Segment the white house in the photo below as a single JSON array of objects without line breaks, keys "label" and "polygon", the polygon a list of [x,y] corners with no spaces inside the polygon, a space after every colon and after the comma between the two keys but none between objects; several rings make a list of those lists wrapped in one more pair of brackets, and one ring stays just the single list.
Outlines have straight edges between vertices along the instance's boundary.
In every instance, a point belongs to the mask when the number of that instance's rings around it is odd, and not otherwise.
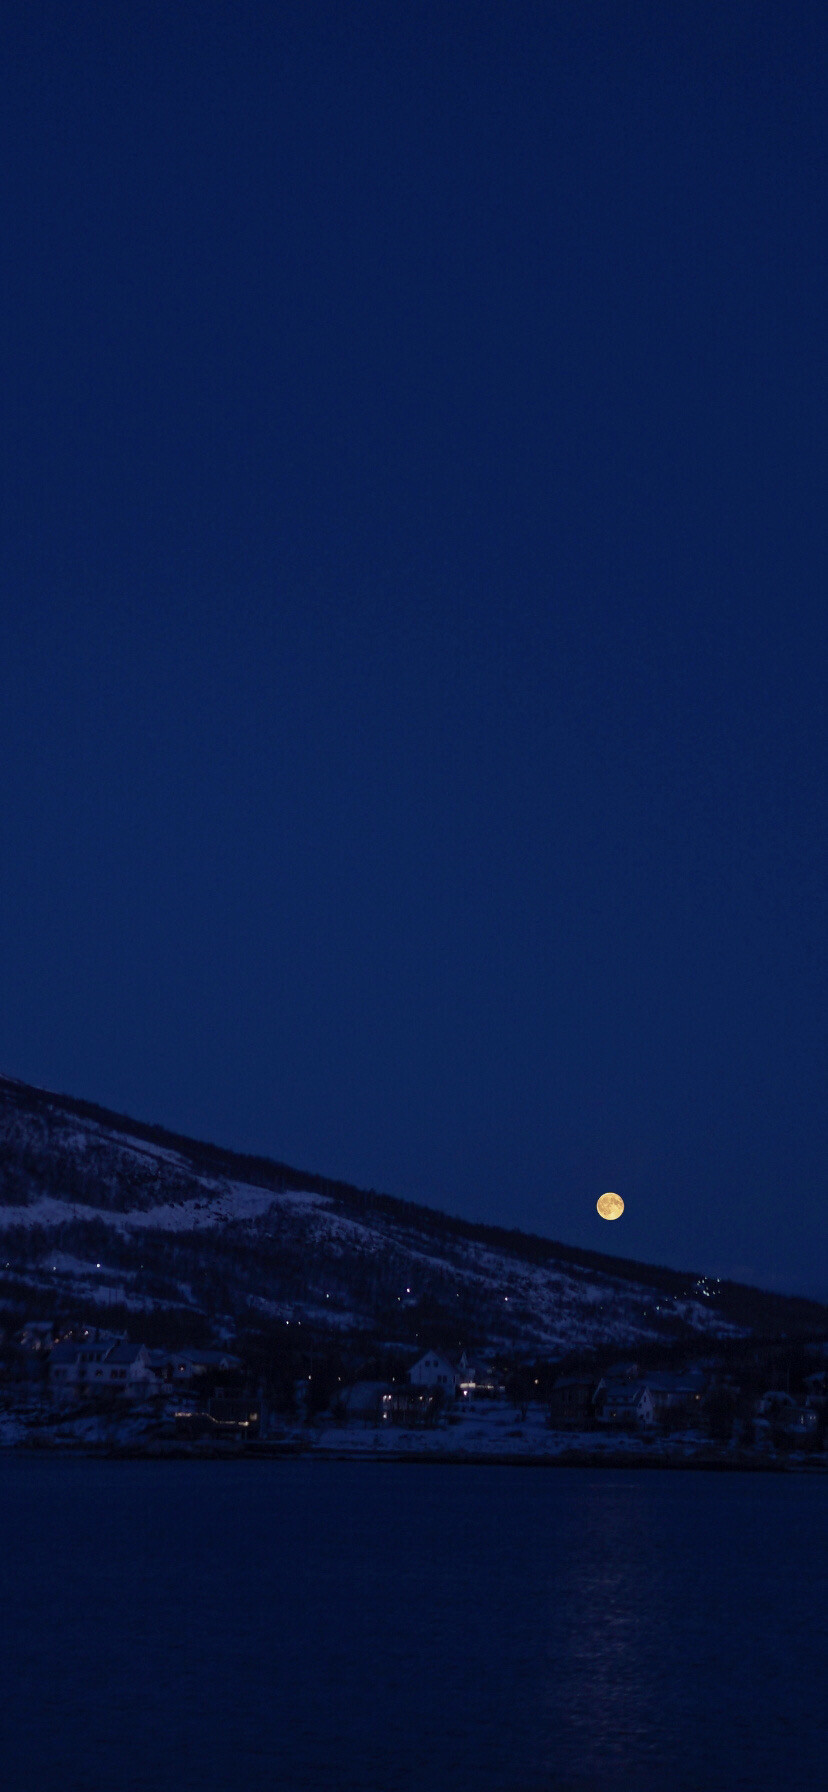
[{"label": "white house", "polygon": [[684,1373],[656,1372],[647,1375],[646,1382],[656,1417],[661,1418],[672,1411],[685,1412],[689,1415],[699,1410],[705,1390],[705,1377],[700,1370],[694,1369]]},{"label": "white house", "polygon": [[96,1381],[103,1388],[130,1396],[140,1396],[154,1391],[158,1385],[150,1360],[150,1353],[144,1344],[123,1344],[112,1347],[96,1375]]},{"label": "white house", "polygon": [[79,1374],[79,1346],[73,1343],[63,1342],[56,1345],[50,1353],[48,1368],[49,1386],[57,1394],[74,1394],[77,1389]]},{"label": "white house", "polygon": [[600,1382],[595,1395],[596,1413],[599,1423],[646,1427],[652,1426],[655,1420],[655,1408],[647,1385],[639,1380],[626,1383],[616,1383]]},{"label": "white house", "polygon": [[79,1344],[67,1342],[56,1345],[49,1358],[49,1384],[55,1395],[82,1398],[92,1395],[119,1392],[132,1396],[152,1392],[157,1385],[146,1346],[139,1344],[113,1343],[110,1337],[100,1340],[87,1340]]},{"label": "white house", "polygon": [[54,1347],[49,1358],[49,1384],[56,1392],[82,1395],[99,1387],[103,1380],[103,1364],[113,1345],[112,1335],[96,1340],[89,1338],[80,1343],[62,1342]]},{"label": "white house", "polygon": [[431,1351],[419,1359],[408,1372],[409,1381],[415,1386],[443,1389],[447,1397],[453,1397],[460,1382],[460,1371],[441,1352]]}]

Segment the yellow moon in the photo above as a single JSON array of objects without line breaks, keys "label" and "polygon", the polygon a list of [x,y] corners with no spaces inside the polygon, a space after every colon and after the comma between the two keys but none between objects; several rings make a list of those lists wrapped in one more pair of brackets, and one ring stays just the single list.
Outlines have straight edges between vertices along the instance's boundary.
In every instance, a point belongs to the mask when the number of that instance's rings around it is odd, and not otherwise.
[{"label": "yellow moon", "polygon": [[606,1192],[597,1201],[597,1211],[602,1219],[610,1221],[618,1219],[624,1213],[624,1202],[618,1194],[613,1192]]}]

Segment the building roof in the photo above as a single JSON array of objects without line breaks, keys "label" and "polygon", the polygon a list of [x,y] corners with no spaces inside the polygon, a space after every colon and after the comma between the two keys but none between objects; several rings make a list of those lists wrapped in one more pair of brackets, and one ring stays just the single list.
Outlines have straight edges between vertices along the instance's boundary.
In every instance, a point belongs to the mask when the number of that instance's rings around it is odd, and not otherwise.
[{"label": "building roof", "polygon": [[437,1363],[448,1368],[453,1375],[459,1375],[460,1371],[450,1357],[443,1351],[435,1348],[425,1351],[411,1367],[417,1368],[433,1360]]},{"label": "building roof", "polygon": [[623,1383],[606,1387],[604,1405],[610,1405],[614,1407],[631,1406],[637,1406],[645,1395],[650,1394],[647,1384],[642,1381],[629,1383]]},{"label": "building roof", "polygon": [[108,1351],[105,1361],[109,1364],[128,1365],[135,1362],[146,1349],[142,1344],[130,1344],[124,1343],[115,1346]]},{"label": "building roof", "polygon": [[347,1411],[356,1414],[367,1411],[373,1411],[378,1405],[383,1393],[390,1391],[387,1383],[379,1381],[362,1381],[343,1389],[341,1396],[342,1403]]}]

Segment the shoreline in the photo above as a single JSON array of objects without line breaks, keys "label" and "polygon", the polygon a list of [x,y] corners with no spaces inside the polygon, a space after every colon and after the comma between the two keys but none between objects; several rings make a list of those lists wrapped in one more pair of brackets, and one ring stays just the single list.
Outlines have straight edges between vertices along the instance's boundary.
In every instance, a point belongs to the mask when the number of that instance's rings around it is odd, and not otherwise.
[{"label": "shoreline", "polygon": [[38,1444],[28,1440],[5,1448],[9,1457],[76,1458],[110,1461],[322,1462],[381,1462],[421,1466],[490,1467],[548,1469],[665,1470],[671,1472],[690,1471],[698,1473],[828,1474],[828,1460],[774,1459],[743,1452],[726,1456],[706,1453],[675,1455],[630,1451],[562,1451],[557,1453],[523,1452],[420,1451],[320,1449],[311,1444],[184,1442],[178,1439],[146,1445],[107,1445],[76,1442]]}]

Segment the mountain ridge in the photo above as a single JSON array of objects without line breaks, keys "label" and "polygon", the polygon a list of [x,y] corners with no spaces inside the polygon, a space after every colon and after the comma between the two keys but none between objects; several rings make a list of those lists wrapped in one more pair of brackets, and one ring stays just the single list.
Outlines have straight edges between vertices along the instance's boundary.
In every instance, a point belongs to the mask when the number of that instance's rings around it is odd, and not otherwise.
[{"label": "mountain ridge", "polygon": [[88,1302],[102,1304],[189,1310],[209,1322],[220,1312],[226,1326],[297,1323],[324,1336],[355,1328],[409,1347],[462,1330],[464,1338],[496,1349],[564,1355],[578,1349],[694,1338],[802,1333],[828,1328],[828,1308],[818,1302],[558,1243],[535,1233],[473,1221],[255,1154],[242,1153],[110,1110],[95,1102],[46,1090],[4,1075],[0,1080],[0,1223],[6,1243],[6,1275],[19,1299]]}]

